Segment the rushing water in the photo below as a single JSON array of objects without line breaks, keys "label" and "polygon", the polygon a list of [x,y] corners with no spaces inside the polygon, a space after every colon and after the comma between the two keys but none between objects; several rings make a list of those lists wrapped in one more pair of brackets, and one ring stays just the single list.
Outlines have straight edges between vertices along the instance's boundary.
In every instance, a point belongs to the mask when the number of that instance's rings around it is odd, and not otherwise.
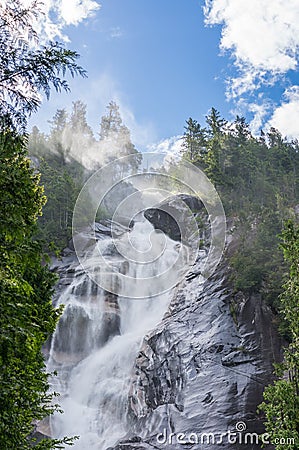
[{"label": "rushing water", "polygon": [[[151,298],[150,283],[144,283],[143,299],[126,298],[107,293],[90,280],[85,273],[78,270],[78,276],[74,276],[72,282],[61,294],[59,303],[66,305],[64,312],[53,338],[47,370],[56,370],[58,374],[53,380],[52,388],[61,394],[58,400],[65,414],[55,414],[51,421],[51,434],[56,437],[80,435],[73,448],[84,450],[104,450],[115,443],[127,433],[126,414],[128,393],[130,386],[130,377],[134,366],[134,362],[145,334],[160,322],[169,305],[170,291]],[[134,289],[134,277],[155,279],[156,275],[166,270],[177,260],[180,244],[155,231],[150,223],[144,219],[136,223],[132,231],[121,236],[118,243],[122,253],[126,254],[126,246],[132,245],[142,260],[142,254],[159,250],[159,257],[151,264],[141,264],[129,258],[126,263],[126,272],[131,279],[132,296],[136,296]],[[110,237],[106,237],[97,243],[114,265],[119,265],[119,270],[123,270],[122,263],[118,253],[113,251],[114,245]],[[98,247],[87,255],[87,264],[101,270],[97,257]]]}]

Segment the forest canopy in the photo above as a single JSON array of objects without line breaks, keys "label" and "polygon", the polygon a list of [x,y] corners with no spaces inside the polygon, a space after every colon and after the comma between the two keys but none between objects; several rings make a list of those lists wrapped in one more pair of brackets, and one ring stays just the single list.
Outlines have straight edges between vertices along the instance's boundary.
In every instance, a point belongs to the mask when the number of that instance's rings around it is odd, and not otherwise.
[{"label": "forest canopy", "polygon": [[46,200],[38,172],[32,166],[32,162],[28,157],[26,127],[28,118],[32,112],[36,111],[41,101],[41,92],[49,96],[51,87],[58,91],[70,89],[64,77],[66,73],[85,76],[85,72],[76,62],[79,55],[56,42],[40,44],[35,22],[41,13],[40,4],[37,0],[29,2],[27,6],[20,0],[8,0],[0,3],[0,253],[0,385],[0,446],[2,450],[21,449],[30,449],[34,445],[39,449],[61,448],[63,444],[71,444],[73,440],[68,438],[58,440],[46,438],[37,444],[35,433],[35,424],[58,409],[49,392],[49,384],[42,352],[42,346],[54,330],[61,311],[52,306],[52,297],[56,276],[49,270],[40,243],[35,239],[37,218],[42,214],[42,208]]},{"label": "forest canopy", "polygon": [[[72,112],[59,108],[50,122],[50,130],[47,135],[34,126],[30,134],[27,130],[28,117],[40,107],[43,95],[49,98],[51,89],[69,91],[66,75],[86,77],[86,72],[77,62],[79,54],[58,42],[41,42],[36,25],[41,12],[40,2],[33,0],[26,7],[21,0],[9,0],[0,3],[0,288],[0,448],[4,450],[37,448],[42,449],[60,448],[73,442],[70,438],[56,440],[49,437],[36,443],[36,423],[59,409],[49,391],[49,376],[46,372],[42,346],[54,331],[62,310],[53,307],[52,300],[56,277],[49,269],[47,262],[55,250],[60,251],[70,243],[73,209],[78,195],[87,178],[102,165],[123,156],[134,154],[138,165],[141,156],[131,140],[130,131],[122,121],[118,105],[112,101],[101,119],[96,136],[88,123],[85,104],[79,100],[73,103]],[[230,231],[238,242],[237,251],[230,256],[231,278],[234,293],[241,291],[246,296],[257,292],[280,318],[280,328],[289,345],[285,352],[285,361],[277,372],[278,381],[266,389],[262,407],[266,416],[266,425],[273,436],[295,430],[298,436],[298,260],[299,237],[297,224],[299,211],[299,143],[284,138],[274,127],[254,137],[245,118],[237,116],[234,121],[225,120],[216,109],[212,108],[203,125],[191,117],[187,120],[182,141],[182,157],[201,168],[215,185],[222,199],[228,219]],[[110,212],[101,210],[96,220],[104,219]],[[136,167],[127,168],[120,165],[117,169],[123,173]],[[279,246],[281,238],[283,251]]]}]

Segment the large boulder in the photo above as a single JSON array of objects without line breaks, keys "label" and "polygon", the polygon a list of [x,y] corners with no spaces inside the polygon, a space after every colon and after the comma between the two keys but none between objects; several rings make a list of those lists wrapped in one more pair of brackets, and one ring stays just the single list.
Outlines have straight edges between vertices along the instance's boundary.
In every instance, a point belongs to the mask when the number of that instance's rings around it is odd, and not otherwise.
[{"label": "large boulder", "polygon": [[160,203],[155,208],[149,208],[144,211],[144,216],[156,229],[160,230],[169,236],[170,238],[190,245],[194,239],[194,232],[199,233],[198,240],[202,238],[204,233],[205,240],[209,240],[210,234],[209,230],[210,228],[207,211],[199,198],[185,194],[179,194],[181,195],[172,196]]}]

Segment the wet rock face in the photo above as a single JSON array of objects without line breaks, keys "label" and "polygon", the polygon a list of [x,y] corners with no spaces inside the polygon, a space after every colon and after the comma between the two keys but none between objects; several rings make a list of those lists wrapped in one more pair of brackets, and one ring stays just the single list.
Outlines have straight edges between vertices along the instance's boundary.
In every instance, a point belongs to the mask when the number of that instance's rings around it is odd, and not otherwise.
[{"label": "wet rock face", "polygon": [[145,211],[144,216],[153,224],[155,228],[162,231],[167,234],[170,238],[177,241],[181,241],[181,234],[180,229],[175,220],[168,211],[166,211],[162,206],[159,208],[150,208]]},{"label": "wet rock face", "polygon": [[84,353],[88,344],[89,336],[89,327],[91,320],[84,310],[81,306],[68,305],[64,312],[64,314],[58,324],[56,333],[59,337],[59,339],[54,339],[53,345],[55,352],[61,352]]},{"label": "wet rock face", "polygon": [[[154,410],[162,405],[169,404],[175,405],[179,409],[181,408],[180,401],[180,392],[184,386],[185,375],[182,371],[181,357],[180,352],[179,343],[174,340],[167,330],[165,331],[157,331],[157,334],[151,335],[143,346],[136,360],[136,378],[134,377],[129,398],[129,407],[130,411],[133,416],[142,417],[146,415],[149,411]],[[164,348],[172,341],[172,348],[167,357],[165,357],[162,361],[160,355],[164,353]],[[142,387],[142,396],[140,397],[139,387]]]},{"label": "wet rock face", "polygon": [[[189,243],[187,236],[192,235],[194,230],[193,231],[195,225],[201,233],[205,228],[205,233],[209,232],[208,216],[203,203],[197,198],[190,195],[180,194],[180,195],[172,197],[162,202],[155,208],[150,208],[144,211],[144,215],[149,222],[151,222],[155,229],[160,230],[166,234],[172,239],[177,241],[181,241],[187,244]],[[178,225],[179,222],[180,228]]]},{"label": "wet rock face", "polygon": [[106,292],[105,295],[105,309],[102,318],[102,323],[97,340],[98,342],[98,347],[101,347],[107,343],[111,339],[115,336],[120,334],[120,314],[117,296],[113,294]]},{"label": "wet rock face", "polygon": [[[236,296],[231,292],[228,281],[228,271],[225,262],[212,277],[201,286],[198,276],[182,283],[175,293],[169,310],[161,324],[145,338],[135,364],[131,385],[128,408],[129,423],[128,440],[123,440],[112,450],[133,449],[181,449],[185,447],[177,441],[179,433],[183,433],[185,439],[193,433],[197,435],[200,443],[202,433],[214,433],[215,443],[222,433],[236,432],[236,423],[244,421],[246,428],[240,448],[233,442],[233,433],[229,441],[224,435],[221,445],[207,446],[209,448],[256,450],[261,448],[254,435],[245,439],[245,433],[263,433],[262,419],[256,413],[257,405],[261,402],[264,386],[270,382],[273,362],[281,359],[281,341],[272,323],[273,317],[269,308],[263,304],[259,295],[245,297],[240,294]],[[198,449],[205,448],[205,444],[189,444],[186,448]],[[235,313],[233,318],[231,312],[231,302],[235,302]],[[134,435],[139,442],[131,442]]]},{"label": "wet rock face", "polygon": [[[244,421],[247,432],[263,433],[261,418],[256,413],[257,405],[261,402],[263,389],[271,380],[273,362],[281,359],[281,342],[274,325],[272,312],[262,301],[259,295],[246,296],[233,293],[230,287],[228,261],[224,261],[211,278],[203,283],[201,276],[201,259],[200,257],[186,278],[175,290],[170,306],[161,323],[145,337],[133,366],[127,405],[127,434],[110,450],[189,449],[225,449],[256,450],[262,447],[254,441],[240,444],[229,443],[225,435],[221,444],[200,443],[202,433],[213,433],[216,441],[222,433],[235,432],[236,423]],[[85,274],[79,266],[74,252],[69,248],[60,261],[54,261],[53,267],[61,275],[57,288],[57,297],[69,290],[70,295],[75,295],[79,305],[63,318],[70,323],[59,331],[61,338],[55,349],[60,361],[66,361],[70,352],[76,361],[83,357],[85,345],[93,345],[95,349],[101,347],[112,337],[120,333],[120,320],[117,296],[104,292],[102,314],[96,338],[91,342],[92,317],[85,313],[84,305],[87,300],[92,304],[98,296],[97,285],[93,286],[86,282]],[[193,443],[187,445],[177,442],[180,432],[185,440],[194,434],[199,438],[199,444]],[[76,321],[80,331],[75,339],[63,334],[72,331],[72,321]],[[109,235],[105,224],[97,228],[95,239]],[[199,209],[194,214],[206,221],[201,204],[192,204],[192,210]],[[166,217],[165,229],[174,236],[177,230]],[[161,220],[155,225],[157,210],[152,212],[153,225],[162,230]],[[209,232],[203,226],[204,243],[209,240]],[[106,247],[113,258],[114,248]],[[71,342],[74,347],[71,351],[67,346]],[[204,247],[201,251],[203,258],[206,251]],[[75,291],[71,291],[71,286],[75,286]]]},{"label": "wet rock face", "polygon": [[[55,258],[52,262],[52,267],[59,275],[59,280],[56,286],[54,301],[56,307],[62,302],[64,309],[54,334],[44,347],[44,353],[48,358],[50,353],[56,364],[76,364],[90,353],[91,349],[95,350],[102,347],[115,336],[120,334],[120,313],[117,296],[103,290],[89,278],[79,263],[75,252],[71,244],[69,248],[65,248],[60,259]],[[107,220],[100,224],[96,223],[94,229],[84,230],[81,237],[85,239],[87,252],[95,247],[98,240],[106,239],[108,243],[106,253],[113,258],[118,253],[110,238],[113,232],[120,235],[127,231],[126,227]]]}]

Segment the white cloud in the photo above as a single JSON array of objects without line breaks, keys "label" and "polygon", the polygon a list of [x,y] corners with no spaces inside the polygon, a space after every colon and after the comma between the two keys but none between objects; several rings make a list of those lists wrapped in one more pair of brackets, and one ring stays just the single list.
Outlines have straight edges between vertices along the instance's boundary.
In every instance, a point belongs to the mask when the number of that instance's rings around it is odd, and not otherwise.
[{"label": "white cloud", "polygon": [[231,52],[236,66],[240,70],[241,76],[232,80],[230,89],[232,96],[237,96],[258,86],[258,79],[264,77],[266,73],[273,75],[283,74],[292,69],[297,68],[298,63],[297,59],[299,47],[299,4],[298,0],[243,0],[206,0],[204,10],[206,18],[206,23],[212,25],[219,24],[223,26],[220,44],[220,48]]},{"label": "white cloud", "polygon": [[226,95],[228,100],[233,100],[235,105],[242,108],[242,113],[250,112],[254,115],[250,125],[253,133],[257,134],[266,122],[266,127],[272,126],[279,129],[282,134],[290,138],[299,138],[299,86],[294,86],[285,91],[283,99],[278,106],[261,94],[261,88],[286,83],[289,71],[298,69],[299,55],[299,0],[205,0],[204,11],[207,25],[222,25],[222,32],[220,42],[220,48],[223,52],[227,51],[233,59],[234,75],[226,80]]},{"label": "white cloud", "polygon": [[269,121],[268,125],[278,129],[283,135],[291,139],[299,139],[299,86],[296,85],[286,90],[284,94],[285,101],[277,108],[275,110],[272,117]]},{"label": "white cloud", "polygon": [[[64,31],[65,27],[72,25],[76,26],[83,21],[93,16],[97,10],[99,10],[101,6],[97,1],[93,0],[43,0],[41,3],[41,9],[44,14],[39,16],[39,20],[36,26],[39,36],[41,37],[41,41],[50,40],[57,38],[67,41],[69,40]],[[25,7],[30,6],[31,0],[22,0]]]},{"label": "white cloud", "polygon": [[182,146],[182,136],[172,136],[174,137],[167,138],[160,141],[156,143],[148,145],[147,147],[148,151],[160,153],[166,153],[170,155],[171,156],[176,157],[180,155],[183,149]]},{"label": "white cloud", "polygon": [[60,6],[58,2],[58,8],[60,9],[60,16],[63,22],[67,25],[78,25],[82,21],[90,17],[95,11],[99,9],[100,5],[96,1],[92,0],[60,0]]},{"label": "white cloud", "polygon": [[232,50],[238,62],[242,64],[248,64],[256,68],[284,72],[297,66],[296,58],[299,44],[299,4],[298,0],[253,0],[207,0],[205,11],[207,24],[224,24],[220,46],[226,50]]},{"label": "white cloud", "polygon": [[269,107],[270,106],[268,102],[263,102],[259,104],[257,103],[253,103],[249,105],[248,106],[249,111],[253,113],[253,118],[250,123],[250,128],[252,132],[255,136],[259,135],[259,133],[263,126],[265,117],[268,113]]},{"label": "white cloud", "polygon": [[166,169],[168,169],[170,164],[181,159],[183,147],[182,146],[183,142],[182,140],[182,136],[178,135],[172,137],[161,140],[158,142],[147,145],[146,151],[165,155],[163,158],[163,164]]},{"label": "white cloud", "polygon": [[247,68],[241,71],[241,76],[228,78],[226,83],[227,87],[226,92],[226,96],[228,100],[233,99],[240,97],[244,94],[253,92],[259,88],[264,84],[270,85],[273,84],[276,78],[274,74],[272,74],[271,79],[267,79],[267,72],[263,70],[257,70],[251,66],[251,68],[247,67]]}]

